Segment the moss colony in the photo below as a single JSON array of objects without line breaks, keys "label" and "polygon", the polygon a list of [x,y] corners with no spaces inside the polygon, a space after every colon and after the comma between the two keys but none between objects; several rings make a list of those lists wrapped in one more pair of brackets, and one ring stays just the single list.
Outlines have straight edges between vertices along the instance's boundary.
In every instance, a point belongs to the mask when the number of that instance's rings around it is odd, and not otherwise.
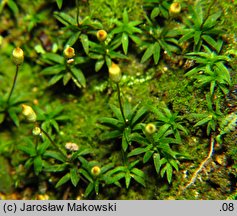
[{"label": "moss colony", "polygon": [[0,2],[1,25],[0,30],[0,165],[0,199],[7,199],[207,199],[236,199],[237,165],[236,127],[237,67],[237,18],[235,1],[207,0],[176,0],[130,0],[126,1],[108,0],[77,0],[73,1],[53,0],[47,1],[9,0]]}]

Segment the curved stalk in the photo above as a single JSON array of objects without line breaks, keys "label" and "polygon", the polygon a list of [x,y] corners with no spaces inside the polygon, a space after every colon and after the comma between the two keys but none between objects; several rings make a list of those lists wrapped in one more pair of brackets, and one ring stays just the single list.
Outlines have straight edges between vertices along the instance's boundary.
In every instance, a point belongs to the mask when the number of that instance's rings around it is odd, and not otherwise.
[{"label": "curved stalk", "polygon": [[16,70],[13,82],[13,84],[11,88],[11,90],[7,99],[6,105],[7,104],[8,106],[11,97],[16,84],[16,82],[18,75],[19,69],[19,65],[16,65]]},{"label": "curved stalk", "polygon": [[65,153],[61,150],[51,138],[47,132],[40,127],[40,128],[43,133],[49,140],[54,147],[65,157],[67,157]]}]

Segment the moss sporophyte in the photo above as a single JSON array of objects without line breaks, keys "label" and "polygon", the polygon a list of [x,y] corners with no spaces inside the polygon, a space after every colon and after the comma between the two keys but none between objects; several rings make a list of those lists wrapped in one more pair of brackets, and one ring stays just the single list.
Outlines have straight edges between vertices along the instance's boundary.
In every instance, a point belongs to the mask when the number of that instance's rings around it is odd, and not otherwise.
[{"label": "moss sporophyte", "polygon": [[18,47],[14,49],[12,53],[12,60],[16,66],[16,70],[13,82],[12,87],[9,94],[7,101],[7,106],[11,98],[13,91],[15,87],[18,74],[19,70],[19,66],[24,62],[24,53],[22,49]]}]

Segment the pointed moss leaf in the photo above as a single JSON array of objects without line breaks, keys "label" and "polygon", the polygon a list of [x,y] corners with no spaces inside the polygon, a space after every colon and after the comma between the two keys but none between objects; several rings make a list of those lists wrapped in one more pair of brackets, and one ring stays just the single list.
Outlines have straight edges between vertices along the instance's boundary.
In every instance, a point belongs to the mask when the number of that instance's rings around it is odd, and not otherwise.
[{"label": "pointed moss leaf", "polygon": [[160,7],[161,14],[162,14],[164,18],[168,19],[169,15],[168,11],[167,10],[164,6],[160,6],[159,9]]},{"label": "pointed moss leaf", "polygon": [[56,0],[57,5],[60,10],[62,8],[63,0]]},{"label": "pointed moss leaf", "polygon": [[54,66],[50,66],[42,70],[41,73],[44,75],[52,75],[57,74],[66,69],[64,65],[52,65]]},{"label": "pointed moss leaf", "polygon": [[113,128],[120,129],[123,125],[120,121],[114,118],[104,117],[103,117],[99,119],[99,122],[102,124]]},{"label": "pointed moss leaf", "polygon": [[11,109],[8,109],[8,113],[10,117],[13,121],[16,126],[19,127],[20,121],[19,123],[19,119],[16,113],[16,110],[12,108],[13,109],[9,108]]},{"label": "pointed moss leaf", "polygon": [[128,13],[126,9],[124,9],[123,14],[123,21],[124,23],[128,23],[129,22]]},{"label": "pointed moss leaf", "polygon": [[57,188],[66,183],[71,179],[71,177],[70,173],[68,173],[64,175],[57,183],[55,187]]},{"label": "pointed moss leaf", "polygon": [[62,164],[58,164],[54,165],[50,164],[48,165],[44,165],[43,171],[48,172],[61,172],[66,170],[67,166],[68,165],[64,163]]},{"label": "pointed moss leaf", "polygon": [[[89,182],[93,183],[93,179],[92,178],[88,173],[87,171],[83,169],[79,169],[79,173],[81,173]],[[88,165],[88,162],[87,163]]]},{"label": "pointed moss leaf", "polygon": [[188,131],[185,127],[180,124],[177,124],[177,128],[182,131],[187,135],[188,135]]},{"label": "pointed moss leaf", "polygon": [[231,79],[229,70],[228,70],[222,62],[217,62],[216,65],[220,71],[220,72],[224,77],[224,78],[230,86],[231,84]]},{"label": "pointed moss leaf", "polygon": [[196,46],[199,42],[201,37],[202,32],[200,31],[196,31],[194,35],[194,42]]},{"label": "pointed moss leaf", "polygon": [[166,51],[169,56],[171,56],[172,55],[171,50],[169,47],[168,43],[163,39],[160,39],[159,42],[160,45],[164,51]]},{"label": "pointed moss leaf", "polygon": [[143,158],[143,163],[147,163],[151,157],[153,155],[154,151],[148,150],[145,154]]},{"label": "pointed moss leaf", "polygon": [[101,135],[101,139],[103,140],[107,140],[116,138],[121,137],[122,133],[120,130],[113,130],[115,131],[107,132],[106,132]]},{"label": "pointed moss leaf", "polygon": [[153,155],[153,160],[154,164],[157,174],[159,174],[161,166],[160,159],[160,154],[156,153]]},{"label": "pointed moss leaf", "polygon": [[218,47],[216,42],[213,38],[208,35],[202,35],[202,39],[203,39],[213,48],[217,50],[217,52],[221,51],[217,49],[220,47]]},{"label": "pointed moss leaf", "polygon": [[75,26],[77,25],[76,20],[67,14],[62,12],[54,12],[54,15],[56,19],[66,26],[71,25]]},{"label": "pointed moss leaf", "polygon": [[178,166],[178,162],[175,161],[177,160],[172,159],[169,161],[170,163],[176,170],[177,172],[179,170]]},{"label": "pointed moss leaf", "polygon": [[172,180],[173,167],[172,169],[172,167],[169,163],[167,163],[166,168],[167,179],[170,184]]},{"label": "pointed moss leaf", "polygon": [[130,103],[129,104],[128,100],[125,100],[124,107],[123,106],[125,118],[129,120],[130,123],[132,115],[133,114],[132,111],[132,107]]},{"label": "pointed moss leaf", "polygon": [[70,169],[70,171],[71,181],[74,187],[76,187],[80,179],[80,177],[78,173],[76,168],[74,168]]},{"label": "pointed moss leaf", "polygon": [[131,121],[132,126],[133,126],[143,119],[147,113],[147,108],[144,106],[142,106],[139,110],[135,112],[135,114],[132,119],[132,123]]},{"label": "pointed moss leaf", "polygon": [[78,82],[83,86],[81,87],[86,87],[86,80],[83,73],[79,68],[71,67],[71,71],[74,76]]},{"label": "pointed moss leaf", "polygon": [[155,7],[152,11],[150,17],[153,21],[158,15],[159,15],[160,11],[159,7]]},{"label": "pointed moss leaf", "polygon": [[86,155],[91,153],[91,150],[89,149],[81,149],[80,147],[80,149],[72,154],[70,160],[71,158],[71,162],[72,161],[81,156]]},{"label": "pointed moss leaf", "polygon": [[77,32],[72,34],[70,38],[68,40],[66,44],[66,45],[71,47],[72,46],[76,43],[81,33],[80,31]]},{"label": "pointed moss leaf", "polygon": [[135,35],[129,35],[130,39],[135,43],[138,45],[141,44],[142,41],[141,38]]},{"label": "pointed moss leaf", "polygon": [[112,176],[108,176],[106,179],[106,183],[109,184],[113,184],[117,182],[121,179],[125,177],[125,173],[123,172],[116,174]]},{"label": "pointed moss leaf", "polygon": [[[138,159],[134,161],[129,163],[128,167],[130,170],[137,165],[140,161],[139,159]],[[126,168],[127,168],[127,167],[126,166]]]},{"label": "pointed moss leaf", "polygon": [[[8,0],[7,3],[9,7],[12,11],[14,14],[15,15],[16,15],[20,12],[19,11],[18,7],[14,0]],[[0,3],[5,4],[3,2]]]},{"label": "pointed moss leaf", "polygon": [[160,57],[160,47],[159,43],[156,42],[154,45],[153,58],[156,65],[159,61]]},{"label": "pointed moss leaf", "polygon": [[122,140],[122,148],[124,151],[125,153],[128,147],[129,143],[129,141],[127,135],[126,128],[123,133]]},{"label": "pointed moss leaf", "polygon": [[94,187],[96,195],[100,194],[99,193],[99,180],[97,178],[94,184]]},{"label": "pointed moss leaf", "polygon": [[32,157],[36,156],[36,151],[34,146],[30,147],[32,146],[21,145],[17,147],[19,148],[18,149],[24,152]]},{"label": "pointed moss leaf", "polygon": [[99,59],[101,60],[97,60],[95,66],[95,70],[97,73],[100,69],[101,71],[101,69],[103,66],[105,62],[105,60],[103,59]]},{"label": "pointed moss leaf", "polygon": [[131,176],[129,172],[126,172],[125,175],[125,180],[126,188],[128,189],[130,184],[131,178]]},{"label": "pointed moss leaf", "polygon": [[118,120],[119,120],[123,122],[124,121],[121,113],[120,109],[114,105],[110,104],[110,107],[113,112]]},{"label": "pointed moss leaf", "polygon": [[43,55],[43,59],[49,60],[59,64],[64,64],[64,57],[61,56],[57,54],[53,53],[46,53]]},{"label": "pointed moss leaf", "polygon": [[186,34],[185,34],[179,39],[179,43],[182,43],[189,40],[190,38],[194,37],[195,31],[193,30],[186,32]]},{"label": "pointed moss leaf", "polygon": [[67,161],[66,160],[65,156],[58,152],[51,150],[49,150],[45,152],[44,155],[46,157],[53,158],[59,161],[63,162]]},{"label": "pointed moss leaf", "polygon": [[137,148],[128,153],[128,157],[129,157],[141,154],[147,151],[146,148],[140,147],[138,148]]},{"label": "pointed moss leaf", "polygon": [[112,63],[112,61],[110,57],[108,56],[106,56],[105,59],[106,64],[108,68],[111,67]]},{"label": "pointed moss leaf", "polygon": [[42,144],[38,146],[37,150],[38,154],[42,155],[42,153],[43,155],[49,146],[50,145],[49,142],[43,142]]},{"label": "pointed moss leaf", "polygon": [[170,124],[165,124],[161,126],[158,131],[153,137],[154,137],[154,140],[158,142],[160,139],[171,126]]},{"label": "pointed moss leaf", "polygon": [[220,18],[221,14],[222,16],[222,12],[220,11],[218,12],[213,14],[209,16],[208,17],[205,22],[203,26],[204,28],[208,29],[214,27],[216,24],[217,19]]},{"label": "pointed moss leaf", "polygon": [[72,77],[71,73],[67,72],[63,77],[63,85],[66,86],[69,81],[70,81]]},{"label": "pointed moss leaf", "polygon": [[137,182],[145,187],[146,185],[145,186],[145,182],[144,178],[141,177],[137,175],[132,175],[132,178]]},{"label": "pointed moss leaf", "polygon": [[89,54],[89,40],[87,35],[85,34],[81,34],[80,39],[84,50],[87,55]]},{"label": "pointed moss leaf", "polygon": [[26,170],[30,169],[33,163],[33,158],[29,158],[24,165],[24,167]]},{"label": "pointed moss leaf", "polygon": [[209,116],[205,118],[196,123],[194,126],[195,127],[203,125],[209,122],[212,118],[213,117]]},{"label": "pointed moss leaf", "polygon": [[38,156],[34,158],[34,170],[36,175],[38,175],[42,170],[42,160],[41,156]]},{"label": "pointed moss leaf", "polygon": [[107,176],[111,176],[117,173],[119,173],[124,172],[122,173],[126,172],[127,168],[126,170],[126,167],[122,166],[119,166],[115,167],[115,168],[111,170],[106,173]]},{"label": "pointed moss leaf", "polygon": [[49,80],[48,85],[49,86],[53,85],[59,81],[59,80],[63,78],[63,74],[58,74],[54,76]]},{"label": "pointed moss leaf", "polygon": [[[119,52],[116,52],[112,50],[109,52],[109,56],[113,59],[117,58],[120,59],[127,59],[127,56]],[[107,61],[106,62],[107,64]]]},{"label": "pointed moss leaf", "polygon": [[145,177],[145,175],[143,171],[137,168],[133,168],[131,171],[131,173],[135,174],[135,175],[140,177],[143,178]]},{"label": "pointed moss leaf", "polygon": [[126,55],[127,55],[128,48],[129,42],[127,33],[123,33],[121,39],[123,50]]},{"label": "pointed moss leaf", "polygon": [[214,91],[216,83],[215,81],[211,81],[210,86],[210,94],[213,95],[214,93]]},{"label": "pointed moss leaf", "polygon": [[188,71],[185,75],[186,76],[190,76],[194,75],[203,69],[204,68],[198,67],[194,67],[194,68]]},{"label": "pointed moss leaf", "polygon": [[50,123],[57,132],[59,132],[59,126],[57,122],[58,121],[53,120],[55,119],[50,119]]},{"label": "pointed moss leaf", "polygon": [[145,52],[142,57],[141,62],[142,63],[143,63],[149,59],[153,54],[154,50],[154,45],[152,44],[150,44],[147,48]]},{"label": "pointed moss leaf", "polygon": [[138,133],[133,133],[129,135],[130,142],[131,141],[133,141],[138,143],[141,144],[145,145],[149,145],[149,141],[144,137],[140,134]]},{"label": "pointed moss leaf", "polygon": [[0,124],[4,121],[5,117],[6,114],[4,113],[0,113]]},{"label": "pointed moss leaf", "polygon": [[85,192],[84,196],[87,197],[91,194],[94,188],[94,183],[89,183],[89,184],[86,189]]}]

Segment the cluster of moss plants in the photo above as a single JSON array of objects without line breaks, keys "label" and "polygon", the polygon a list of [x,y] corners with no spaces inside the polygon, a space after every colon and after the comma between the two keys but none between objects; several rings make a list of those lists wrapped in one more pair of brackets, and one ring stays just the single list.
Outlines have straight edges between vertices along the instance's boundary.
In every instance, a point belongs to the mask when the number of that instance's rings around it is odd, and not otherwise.
[{"label": "cluster of moss plants", "polygon": [[[28,31],[34,43],[26,40],[12,43],[18,47],[12,50],[12,60],[16,67],[11,87],[7,89],[0,88],[0,129],[5,134],[5,124],[19,137],[19,143],[11,150],[12,154],[20,154],[15,158],[7,157],[15,171],[12,185],[18,190],[29,187],[34,181],[39,189],[42,181],[46,184],[46,188],[53,192],[52,198],[104,198],[117,199],[126,196],[132,191],[136,193],[147,191],[143,198],[156,199],[162,198],[161,192],[171,191],[171,195],[178,199],[191,197],[190,186],[202,187],[196,178],[213,158],[216,148],[222,155],[229,147],[234,150],[236,123],[236,73],[233,68],[235,47],[228,48],[229,44],[224,39],[224,9],[218,0],[204,1],[199,0],[195,1],[144,0],[141,8],[136,1],[133,7],[130,1],[126,3],[110,2],[106,0],[87,2],[76,0],[70,4],[62,0],[55,0],[46,4],[54,15],[52,23],[57,27],[50,27],[47,32],[41,31],[36,38],[32,36],[44,21],[40,14],[31,21]],[[9,14],[16,16],[24,6],[8,0],[7,5],[1,5],[0,12],[7,10]],[[231,168],[230,175],[226,176],[231,185],[236,179],[236,156],[228,151]],[[28,86],[26,81],[18,80],[19,73],[24,70],[25,65],[32,68]],[[106,11],[111,8],[111,17],[100,16],[95,11],[95,4],[106,4],[100,9]],[[0,153],[7,154],[4,143],[10,138],[0,142]],[[0,71],[0,83],[6,80],[6,74]],[[21,90],[19,95],[15,88],[19,82]],[[202,159],[192,150],[201,151]],[[217,159],[217,163],[224,167],[225,163]],[[17,163],[23,164],[23,168],[16,168]],[[46,194],[47,190],[40,189],[40,194]],[[228,194],[216,198],[231,196],[231,189]],[[21,99],[20,94],[25,95],[26,100]],[[205,187],[213,180],[209,178]],[[24,180],[25,176],[29,176],[29,181]],[[116,7],[124,9],[116,12]],[[9,50],[5,56],[10,56]],[[16,140],[12,137],[12,144]],[[190,175],[184,176],[184,172]],[[134,61],[136,65],[131,66]]]}]

